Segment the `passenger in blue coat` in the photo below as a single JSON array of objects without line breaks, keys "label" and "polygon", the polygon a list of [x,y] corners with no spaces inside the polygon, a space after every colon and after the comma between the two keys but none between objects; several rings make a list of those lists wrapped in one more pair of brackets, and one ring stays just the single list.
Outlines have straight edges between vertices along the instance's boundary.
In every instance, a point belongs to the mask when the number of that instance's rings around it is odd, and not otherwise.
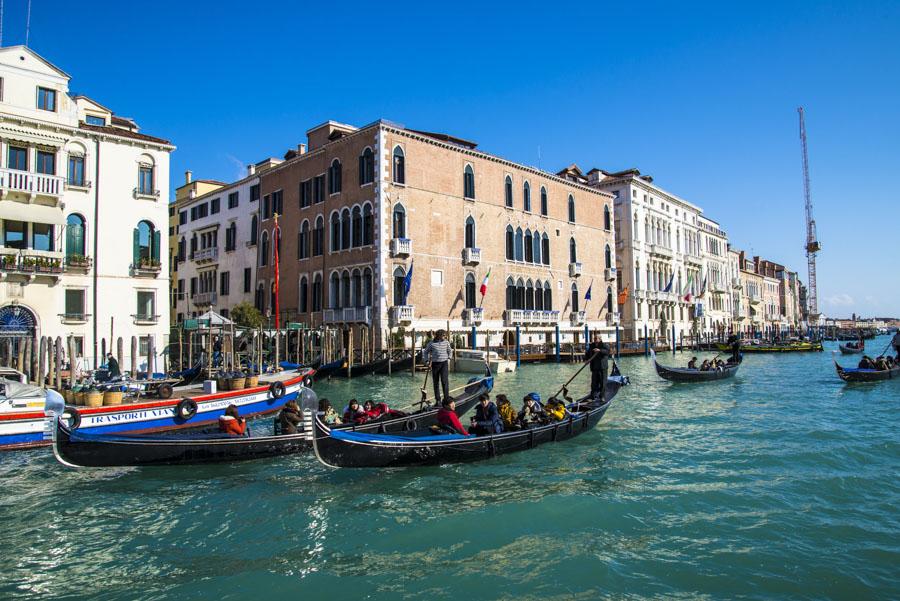
[{"label": "passenger in blue coat", "polygon": [[501,433],[503,430],[503,425],[497,408],[495,404],[491,402],[488,394],[481,395],[479,404],[476,408],[475,416],[472,419],[472,425],[469,432],[479,435],[484,435]]}]

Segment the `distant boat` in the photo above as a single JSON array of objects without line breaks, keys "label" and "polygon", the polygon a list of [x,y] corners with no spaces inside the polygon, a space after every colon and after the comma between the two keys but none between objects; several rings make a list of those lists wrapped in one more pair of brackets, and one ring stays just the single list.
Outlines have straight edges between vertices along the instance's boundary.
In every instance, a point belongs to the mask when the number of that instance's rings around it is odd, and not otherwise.
[{"label": "distant boat", "polygon": [[706,371],[702,371],[698,369],[682,368],[676,368],[664,366],[658,363],[656,358],[656,354],[651,348],[651,353],[657,373],[662,378],[669,381],[682,383],[715,381],[730,378],[737,373],[740,363],[728,363],[723,369],[711,369]]},{"label": "distant boat", "polygon": [[865,347],[863,342],[855,343],[852,342],[847,344],[839,344],[840,353],[848,355],[851,354],[856,354],[860,353],[864,351]]},{"label": "distant boat", "polygon": [[500,357],[497,352],[474,349],[458,349],[454,351],[454,370],[458,372],[471,373],[482,373],[485,368],[486,359],[493,373],[499,373],[514,372],[516,368],[515,361],[507,360]]}]

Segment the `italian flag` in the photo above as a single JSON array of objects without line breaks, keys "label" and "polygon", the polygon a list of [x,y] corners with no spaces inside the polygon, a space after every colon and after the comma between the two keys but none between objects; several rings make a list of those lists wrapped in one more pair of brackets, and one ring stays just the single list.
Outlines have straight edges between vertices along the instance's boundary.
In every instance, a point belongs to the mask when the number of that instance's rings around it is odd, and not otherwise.
[{"label": "italian flag", "polygon": [[484,297],[487,291],[487,288],[491,271],[490,267],[482,282],[479,290],[482,297]]}]

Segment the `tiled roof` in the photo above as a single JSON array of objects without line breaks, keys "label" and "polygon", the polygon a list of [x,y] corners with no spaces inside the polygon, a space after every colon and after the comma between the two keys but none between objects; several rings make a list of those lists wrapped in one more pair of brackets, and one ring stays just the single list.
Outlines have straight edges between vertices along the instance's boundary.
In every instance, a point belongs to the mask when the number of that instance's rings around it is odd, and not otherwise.
[{"label": "tiled roof", "polygon": [[108,126],[99,126],[91,125],[81,122],[78,127],[83,130],[135,139],[160,144],[171,145],[170,141],[156,137],[147,135],[116,127]]}]

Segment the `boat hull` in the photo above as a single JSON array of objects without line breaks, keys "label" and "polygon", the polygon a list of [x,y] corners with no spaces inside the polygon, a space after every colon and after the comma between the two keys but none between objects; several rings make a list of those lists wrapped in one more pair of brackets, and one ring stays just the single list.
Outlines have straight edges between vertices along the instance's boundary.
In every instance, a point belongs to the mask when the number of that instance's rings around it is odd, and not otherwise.
[{"label": "boat hull", "polygon": [[846,355],[863,353],[864,348],[856,348],[850,347],[839,343],[839,348],[841,353]]},{"label": "boat hull", "polygon": [[[741,353],[778,353],[801,352],[820,352],[825,350],[820,342],[815,343],[804,343],[780,345],[755,345],[749,344],[741,346]],[[730,345],[723,343],[716,343],[715,346],[717,350],[724,352],[730,352],[731,348]]]},{"label": "boat hull", "polygon": [[691,383],[715,381],[731,378],[735,376],[739,368],[740,364],[731,364],[727,367],[721,370],[715,370],[703,371],[688,369],[671,368],[661,365],[654,360],[654,364],[658,375],[662,378],[671,382],[686,383]]},{"label": "boat hull", "polygon": [[873,382],[900,378],[900,364],[889,370],[881,370],[844,368],[835,361],[835,365],[838,376],[844,381],[850,383],[856,383]]}]

